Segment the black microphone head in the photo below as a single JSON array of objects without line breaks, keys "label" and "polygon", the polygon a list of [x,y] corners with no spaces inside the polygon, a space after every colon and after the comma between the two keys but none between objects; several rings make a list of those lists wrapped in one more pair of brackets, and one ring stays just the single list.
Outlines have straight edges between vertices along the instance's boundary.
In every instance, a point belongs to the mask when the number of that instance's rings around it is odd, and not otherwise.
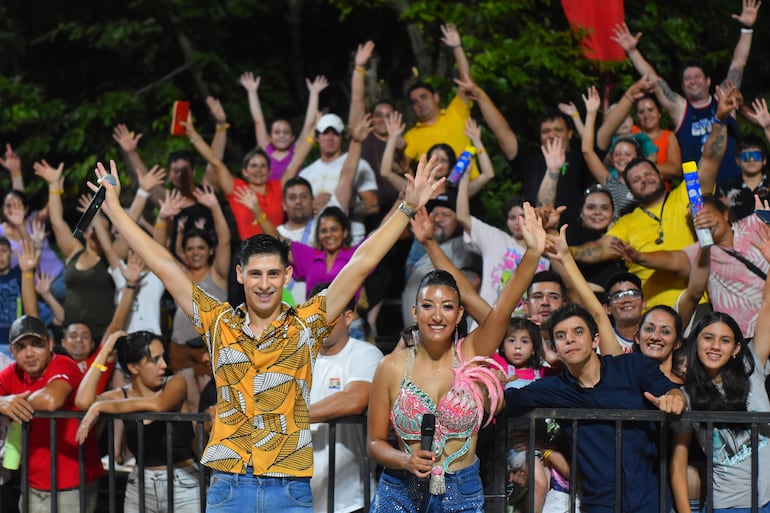
[{"label": "black microphone head", "polygon": [[434,434],[435,430],[435,415],[430,413],[425,413],[422,418],[421,429],[421,436],[425,437],[428,436],[432,438]]}]

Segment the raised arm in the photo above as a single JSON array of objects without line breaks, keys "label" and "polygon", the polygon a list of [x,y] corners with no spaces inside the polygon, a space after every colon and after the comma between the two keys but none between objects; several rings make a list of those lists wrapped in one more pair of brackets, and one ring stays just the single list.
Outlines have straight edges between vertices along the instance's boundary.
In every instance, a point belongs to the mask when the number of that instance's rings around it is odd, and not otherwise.
[{"label": "raised arm", "polygon": [[49,215],[52,228],[57,244],[66,260],[73,256],[77,251],[81,250],[83,246],[72,233],[71,229],[64,219],[63,214],[62,196],[63,192],[63,179],[62,175],[63,167],[63,163],[60,163],[58,167],[54,168],[44,160],[34,163],[35,174],[43,178],[48,183],[49,193],[48,206],[49,204]]},{"label": "raised arm", "polygon": [[10,144],[6,144],[5,158],[0,158],[0,164],[7,169],[10,175],[12,189],[21,191],[25,190],[24,182],[22,172],[22,167],[21,160],[17,154],[13,150]]},{"label": "raised arm", "polygon": [[743,73],[749,56],[753,37],[753,30],[757,17],[761,1],[755,0],[742,0],[742,11],[740,15],[733,14],[732,18],[740,22],[742,26],[741,30],[741,34],[734,50],[727,74],[721,85],[725,87],[732,83],[736,88],[740,88],[742,84]]},{"label": "raised arm", "polygon": [[518,155],[518,140],[505,118],[483,89],[474,83],[469,79],[465,80],[455,79],[457,86],[466,96],[475,101],[481,111],[485,123],[493,133],[503,153],[508,160],[512,160]]},{"label": "raised arm", "polygon": [[220,204],[215,194],[213,188],[209,185],[205,184],[194,190],[193,194],[198,202],[208,208],[211,212],[217,240],[212,267],[224,283],[227,282],[231,260],[231,240],[230,231],[225,217]]},{"label": "raised arm", "polygon": [[324,76],[316,76],[312,82],[306,78],[306,84],[309,94],[307,107],[303,127],[297,139],[301,141],[306,139],[313,133],[317,118],[320,93],[328,87],[328,79]]},{"label": "raised arm", "polygon": [[497,349],[507,330],[508,321],[530,283],[535,273],[546,244],[546,234],[539,217],[530,203],[524,202],[524,220],[521,224],[523,238],[527,248],[518,265],[512,278],[502,289],[497,301],[490,312],[480,323],[478,328],[469,334],[463,346],[464,356],[471,356],[480,355],[491,356]]},{"label": "raised arm", "polygon": [[423,207],[418,212],[411,224],[415,239],[423,246],[434,267],[450,272],[457,283],[464,308],[473,319],[482,320],[490,313],[491,307],[478,293],[475,288],[466,277],[445,254],[433,237],[434,224],[432,219]]},{"label": "raised arm", "polygon": [[[188,316],[193,316],[192,301],[192,294],[193,284],[168,250],[153,239],[136,224],[121,207],[119,199],[120,190],[118,172],[114,161],[110,161],[110,173],[119,185],[112,185],[101,178],[108,173],[101,163],[97,164],[96,175],[99,183],[104,184],[106,191],[105,201],[102,205],[102,210],[110,219],[115,227],[122,235],[131,248],[146,262],[151,271],[159,277],[176,302]],[[96,185],[89,183],[93,191],[97,189]]]},{"label": "raised arm", "polygon": [[192,122],[192,117],[191,113],[184,125],[190,142],[198,152],[213,168],[215,172],[216,179],[223,194],[227,195],[231,194],[234,188],[234,179],[232,173],[222,161],[215,153],[211,146],[209,146],[196,130]]},{"label": "raised arm", "polygon": [[549,250],[547,254],[551,261],[552,267],[562,278],[567,288],[573,291],[581,305],[592,315],[597,324],[600,338],[599,342],[601,353],[615,355],[623,352],[614,334],[614,329],[605,309],[596,296],[583,276],[569,250],[566,240],[566,226],[562,226],[559,236],[549,235]]},{"label": "raised arm", "polygon": [[21,244],[21,251],[17,253],[19,270],[21,271],[21,292],[22,310],[24,314],[39,317],[38,303],[34,280],[34,273],[39,261],[39,253],[35,251],[34,242],[30,239],[22,239]]},{"label": "raised arm", "polygon": [[348,120],[348,125],[352,127],[355,126],[366,111],[365,100],[365,93],[366,67],[373,51],[375,46],[373,41],[368,41],[363,44],[358,45],[354,63],[354,69],[351,80],[351,99]]},{"label": "raised arm", "polygon": [[594,149],[594,142],[595,124],[600,102],[599,94],[595,86],[588,89],[588,95],[583,95],[583,100],[586,106],[587,113],[586,115],[584,135],[582,139],[581,146],[582,151],[586,164],[597,183],[601,184],[605,184],[609,175],[609,171],[597,154]]},{"label": "raised arm", "polygon": [[734,87],[722,88],[717,86],[716,90],[718,99],[716,117],[718,122],[713,125],[711,133],[704,147],[698,168],[698,173],[701,186],[704,193],[713,193],[716,183],[716,178],[727,147],[728,126],[725,122],[740,106],[742,99],[739,91]]},{"label": "raised arm", "polygon": [[251,72],[244,72],[240,77],[239,82],[246,91],[251,115],[255,128],[256,141],[259,148],[265,149],[270,142],[270,139],[260,102],[258,95],[258,90],[261,78],[258,76],[255,78]]},{"label": "raised arm", "polygon": [[682,293],[678,302],[677,309],[684,326],[688,326],[690,321],[701,298],[706,291],[710,269],[710,258],[711,246],[699,248],[694,261],[690,267],[690,272],[688,280],[688,285]]},{"label": "raised arm", "polygon": [[748,118],[755,124],[761,128],[766,139],[770,142],[770,113],[768,110],[767,101],[763,98],[753,100],[752,105],[753,110],[746,112]]},{"label": "raised arm", "polygon": [[165,190],[165,199],[160,201],[160,207],[153,229],[153,237],[157,242],[165,247],[169,246],[169,232],[170,228],[169,223],[173,222],[174,217],[180,213],[184,198],[178,190]]},{"label": "raised arm", "polygon": [[546,140],[546,144],[541,146],[541,149],[545,159],[546,167],[546,171],[544,175],[538,192],[537,203],[537,207],[555,207],[555,201],[559,179],[561,175],[561,170],[566,160],[566,154],[560,137]]},{"label": "raised arm", "polygon": [[616,25],[613,29],[613,35],[612,40],[616,42],[624,49],[637,71],[642,76],[649,76],[656,84],[656,88],[655,93],[661,105],[668,113],[677,126],[680,122],[684,114],[687,102],[684,97],[674,92],[664,80],[658,76],[654,69],[640,53],[637,46],[642,34],[642,32],[632,35],[626,23]]},{"label": "raised arm", "polygon": [[393,111],[386,117],[386,125],[388,132],[388,137],[381,161],[380,171],[381,177],[387,181],[394,189],[399,190],[403,189],[407,184],[407,180],[404,175],[394,172],[395,154],[398,143],[405,129],[401,113],[397,111]]},{"label": "raised arm", "polygon": [[143,134],[136,134],[132,131],[124,124],[118,124],[113,131],[113,139],[121,148],[123,155],[131,169],[137,176],[145,174],[148,169],[146,165],[140,156],[137,151],[138,142],[143,136]]},{"label": "raised arm", "polygon": [[357,249],[349,262],[340,272],[330,285],[327,295],[327,317],[333,319],[340,315],[349,301],[371,271],[381,260],[400,236],[414,212],[429,200],[438,186],[443,183],[444,178],[438,179],[434,176],[435,162],[434,157],[428,162],[424,155],[420,160],[415,177],[408,176],[409,183],[405,193],[405,198],[401,208],[368,237]]},{"label": "raised arm", "polygon": [[562,102],[557,105],[558,109],[563,113],[571,118],[576,130],[578,134],[582,139],[585,127],[583,121],[577,108],[573,102]]},{"label": "raised arm", "polygon": [[596,139],[597,146],[602,150],[606,150],[610,148],[612,138],[616,131],[627,117],[636,100],[642,96],[645,90],[651,89],[654,85],[648,76],[644,76],[639,80],[630,86],[618,101],[614,108],[607,112],[601,125],[597,132]]},{"label": "raised arm", "polygon": [[[452,49],[453,54],[457,67],[458,75],[461,80],[471,80],[470,65],[466,55],[462,47],[462,41],[456,26],[451,23],[441,25],[442,36],[441,40],[447,46]],[[471,100],[461,89],[458,92],[465,103]]]},{"label": "raised arm", "polygon": [[480,192],[486,184],[494,178],[494,168],[489,155],[485,149],[481,137],[481,127],[471,118],[467,119],[465,129],[465,134],[470,139],[471,143],[476,149],[476,154],[481,174],[469,183],[469,192],[470,196],[474,196]]},{"label": "raised arm", "polygon": [[462,226],[465,233],[470,234],[472,227],[472,217],[470,211],[470,194],[469,189],[470,183],[469,173],[466,172],[461,179],[458,185],[458,192],[456,202],[456,221]]},{"label": "raised arm", "polygon": [[[342,210],[349,213],[351,199],[355,193],[354,188],[354,182],[359,166],[363,141],[366,139],[373,129],[372,122],[372,118],[370,114],[364,114],[351,129],[351,138],[346,158],[341,169],[338,182],[335,191],[335,196]],[[362,207],[366,208],[365,203]]]},{"label": "raised arm", "polygon": [[[215,132],[211,144],[212,150],[219,160],[223,160],[227,141],[227,132],[230,126],[227,122],[227,118],[220,101],[212,96],[207,96],[206,102],[211,114],[215,121]],[[214,166],[210,163],[208,163],[204,173],[203,180],[207,181],[218,187],[218,183]]]}]

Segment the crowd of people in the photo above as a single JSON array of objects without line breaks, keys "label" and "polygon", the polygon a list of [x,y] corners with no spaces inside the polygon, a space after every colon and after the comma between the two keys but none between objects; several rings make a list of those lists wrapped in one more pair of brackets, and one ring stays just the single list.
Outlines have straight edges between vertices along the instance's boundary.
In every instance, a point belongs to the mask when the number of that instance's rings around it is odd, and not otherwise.
[{"label": "crowd of people", "polygon": [[[703,63],[686,62],[681,73],[682,94],[676,93],[641,54],[641,37],[622,23],[612,37],[627,53],[640,78],[600,117],[602,99],[594,86],[582,97],[585,113],[568,101],[538,116],[539,145],[525,145],[474,77],[456,26],[442,25],[442,41],[456,59],[456,94],[445,106],[430,83],[412,83],[404,99],[418,121],[408,129],[395,101],[381,99],[367,107],[366,88],[373,42],[360,44],[353,61],[348,118],[321,109],[326,77],[307,80],[308,105],[299,136],[286,119],[264,120],[259,77],[245,72],[240,79],[254,124],[255,148],[243,156],[239,175],[225,164],[229,124],[225,109],[215,98],[206,99],[215,126],[208,142],[189,116],[183,123],[191,150],[171,153],[165,167],[145,164],[139,152],[142,135],[121,124],[112,133],[125,163],[99,163],[90,189],[105,194],[100,213],[79,239],[64,218],[65,169],[35,155],[34,173],[49,185],[46,206],[32,212],[25,196],[22,161],[9,143],[0,164],[11,174],[13,188],[4,197],[0,247],[0,439],[18,423],[29,423],[28,489],[19,500],[18,473],[0,470],[1,511],[49,511],[54,489],[60,511],[79,511],[83,486],[86,512],[95,512],[100,476],[100,415],[145,412],[209,412],[206,449],[196,452],[192,423],[175,423],[170,436],[165,422],[116,423],[112,443],[118,464],[141,455],[128,478],[123,511],[165,512],[169,488],[177,511],[201,511],[198,464],[210,471],[206,511],[327,511],[327,483],[335,482],[335,512],[356,512],[364,509],[362,430],[350,425],[337,428],[335,475],[329,475],[328,421],[367,412],[367,453],[382,470],[370,508],[377,512],[485,511],[478,433],[495,418],[512,420],[508,467],[510,507],[517,511],[566,512],[573,481],[582,511],[659,511],[668,505],[683,513],[704,507],[737,512],[751,507],[751,461],[759,457],[758,505],[770,512],[769,429],[760,425],[758,455],[752,455],[749,432],[741,426],[676,424],[673,430],[670,491],[659,490],[659,444],[652,426],[636,423],[622,430],[622,487],[616,490],[614,421],[581,425],[576,469],[564,457],[575,434],[571,425],[547,418],[537,436],[533,466],[528,464],[528,423],[516,422],[521,413],[536,407],[731,411],[770,411],[765,382],[770,354],[770,229],[755,211],[768,212],[765,141],[745,134],[754,123],[770,137],[770,113],[764,98],[745,103],[740,89],[761,1],[742,0],[739,37],[725,79],[714,91]],[[504,205],[505,230],[489,223],[480,197],[494,180],[493,151],[501,151],[522,189]],[[402,306],[403,335],[389,355],[377,347],[377,320],[388,295]],[[62,418],[56,422],[56,483],[51,482],[50,427],[35,411],[85,411],[83,418]],[[691,435],[702,448],[713,447],[713,497],[706,497],[701,460]],[[683,181],[682,162],[696,162],[697,184]],[[79,445],[86,446],[85,484],[78,471]],[[481,132],[485,126],[497,147],[485,147]],[[702,190],[703,201],[693,207],[692,188]],[[696,238],[696,230],[710,232],[712,243]],[[121,196],[122,182],[139,188]],[[77,201],[84,212],[91,198]]]}]

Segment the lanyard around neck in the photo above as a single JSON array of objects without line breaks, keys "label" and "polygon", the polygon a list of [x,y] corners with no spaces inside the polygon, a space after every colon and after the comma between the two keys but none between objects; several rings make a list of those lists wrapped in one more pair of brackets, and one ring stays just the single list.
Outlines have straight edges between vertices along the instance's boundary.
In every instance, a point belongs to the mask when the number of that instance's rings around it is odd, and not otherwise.
[{"label": "lanyard around neck", "polygon": [[664,241],[663,236],[664,238],[663,225],[662,227],[664,211],[668,197],[669,197],[669,192],[666,192],[661,208],[659,217],[646,208],[644,207],[640,207],[645,214],[658,223],[658,238],[654,241],[655,245],[661,245]]}]

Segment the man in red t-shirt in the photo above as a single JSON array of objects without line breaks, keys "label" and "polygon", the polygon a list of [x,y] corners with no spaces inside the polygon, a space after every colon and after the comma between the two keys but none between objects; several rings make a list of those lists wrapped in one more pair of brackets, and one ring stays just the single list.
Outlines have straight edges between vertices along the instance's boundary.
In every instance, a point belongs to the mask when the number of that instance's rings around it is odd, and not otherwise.
[{"label": "man in red t-shirt", "polygon": [[[51,499],[51,460],[49,430],[49,419],[34,418],[35,411],[75,410],[74,397],[83,375],[73,360],[63,355],[55,355],[52,351],[53,342],[43,321],[33,316],[22,316],[13,323],[9,331],[10,351],[16,362],[0,371],[0,414],[6,415],[14,422],[30,422],[27,456],[28,482],[30,511],[49,511]],[[56,481],[58,511],[79,511],[79,492],[78,445],[74,439],[78,426],[78,418],[56,420]],[[93,513],[96,507],[99,477],[103,474],[95,439],[89,439],[85,445],[86,499],[86,512]]]}]

